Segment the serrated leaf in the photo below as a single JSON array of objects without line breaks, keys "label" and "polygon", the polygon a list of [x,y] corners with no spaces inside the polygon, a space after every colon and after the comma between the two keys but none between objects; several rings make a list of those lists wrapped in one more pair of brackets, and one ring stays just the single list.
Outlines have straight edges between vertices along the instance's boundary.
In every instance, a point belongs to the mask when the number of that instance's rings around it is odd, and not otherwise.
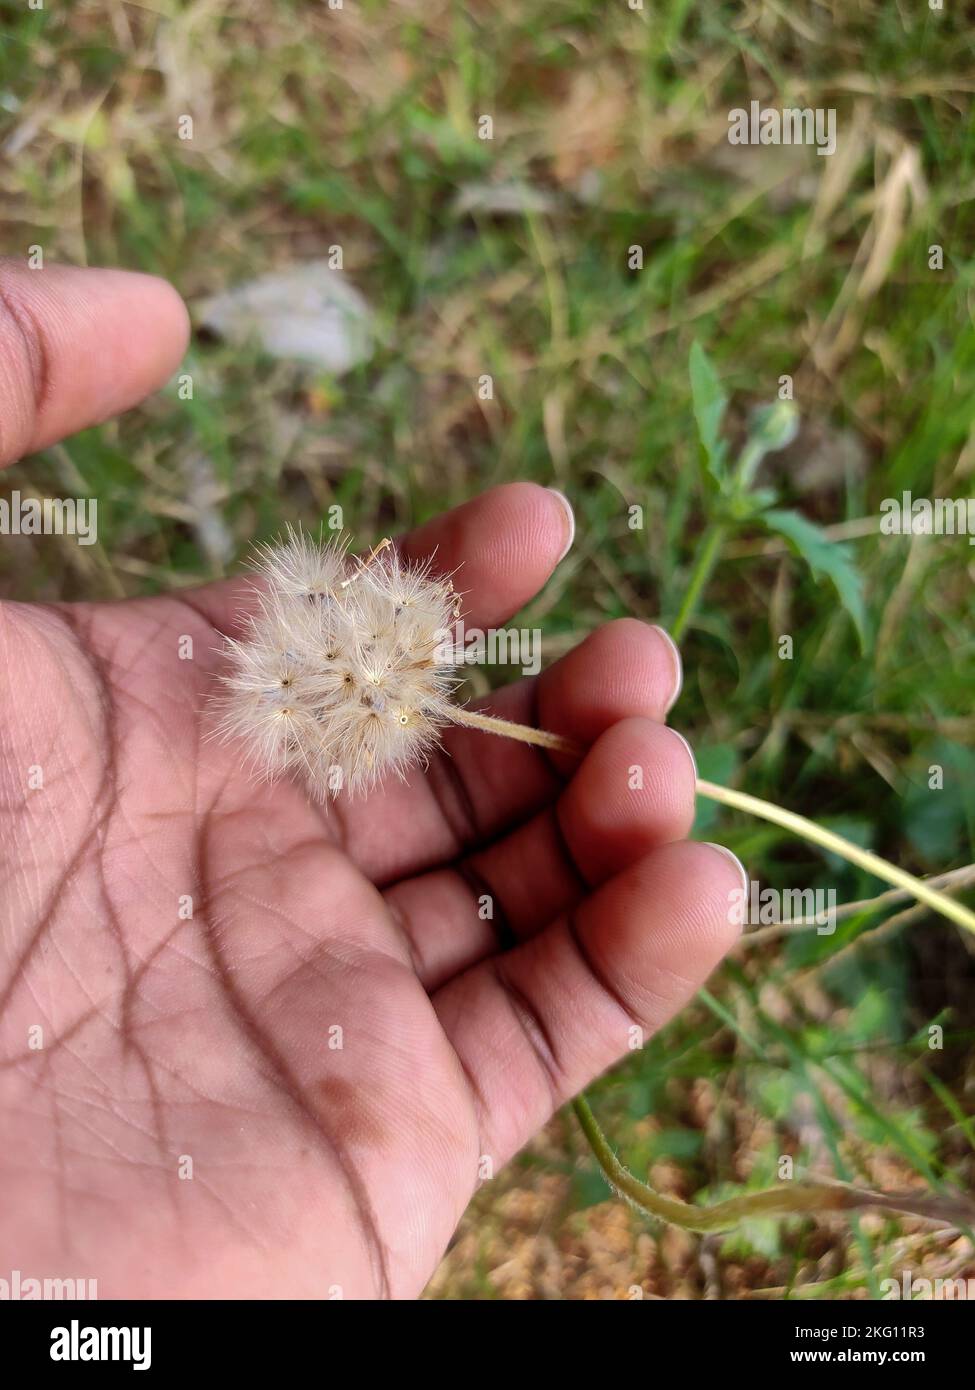
[{"label": "serrated leaf", "polygon": [[849,547],[841,543],[831,540],[820,527],[795,511],[787,510],[773,510],[764,513],[760,519],[767,528],[781,535],[807,564],[814,578],[827,580],[832,584],[843,607],[854,623],[861,652],[867,647],[867,626],[862,577],[850,555]]},{"label": "serrated leaf", "polygon": [[721,484],[726,480],[725,459],[727,447],[719,435],[727,403],[727,399],[713,363],[699,342],[695,340],[690,350],[689,365],[693,411],[699,437],[704,452],[709,474]]}]

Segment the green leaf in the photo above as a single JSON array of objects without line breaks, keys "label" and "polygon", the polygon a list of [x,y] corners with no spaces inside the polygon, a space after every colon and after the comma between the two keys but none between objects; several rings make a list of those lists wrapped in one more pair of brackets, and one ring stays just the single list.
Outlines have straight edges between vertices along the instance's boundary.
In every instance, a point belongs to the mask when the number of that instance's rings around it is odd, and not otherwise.
[{"label": "green leaf", "polygon": [[767,528],[783,536],[794,550],[807,564],[814,578],[831,581],[843,607],[854,623],[861,652],[867,647],[865,603],[863,593],[863,581],[846,545],[829,539],[821,528],[799,513],[789,510],[774,510],[763,513],[760,519]]},{"label": "green leaf", "polygon": [[726,481],[725,459],[727,446],[720,436],[720,428],[728,401],[713,363],[699,342],[695,340],[690,350],[689,365],[693,411],[699,437],[704,452],[709,473],[720,485]]}]

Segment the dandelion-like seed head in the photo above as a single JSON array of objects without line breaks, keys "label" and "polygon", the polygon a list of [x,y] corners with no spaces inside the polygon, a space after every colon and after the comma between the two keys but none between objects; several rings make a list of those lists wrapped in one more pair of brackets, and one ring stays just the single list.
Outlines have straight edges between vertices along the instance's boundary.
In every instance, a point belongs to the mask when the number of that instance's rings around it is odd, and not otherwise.
[{"label": "dandelion-like seed head", "polygon": [[365,561],[349,557],[344,541],[318,542],[301,532],[289,531],[285,540],[259,549],[255,566],[263,582],[258,610],[248,618],[244,636],[226,641],[227,666],[219,699],[222,733],[245,739],[259,768],[268,776],[297,772],[316,798],[323,799],[344,788],[353,793],[369,790],[390,773],[402,776],[438,745],[440,728],[450,720],[451,695],[457,683],[451,660],[449,634],[460,608],[450,580],[432,575],[429,564],[410,565],[386,542]]}]

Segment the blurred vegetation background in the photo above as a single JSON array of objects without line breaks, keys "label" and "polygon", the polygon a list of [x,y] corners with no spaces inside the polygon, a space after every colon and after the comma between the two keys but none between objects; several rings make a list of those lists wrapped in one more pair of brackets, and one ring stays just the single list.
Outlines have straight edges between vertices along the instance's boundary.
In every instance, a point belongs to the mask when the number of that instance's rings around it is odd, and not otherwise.
[{"label": "blurred vegetation background", "polygon": [[[2,483],[31,495],[98,497],[99,545],[6,539],[0,553],[0,593],[37,599],[146,593],[223,574],[289,519],[314,527],[337,502],[361,545],[502,481],[525,477],[563,488],[578,512],[576,547],[521,622],[544,627],[550,660],[600,622],[625,614],[673,623],[708,534],[723,526],[721,553],[682,636],[686,686],[671,719],[694,741],[701,773],[802,811],[922,876],[970,864],[975,823],[972,590],[975,554],[963,537],[879,537],[878,506],[886,496],[968,497],[975,469],[974,42],[968,6],[885,0],[690,5],[689,0],[341,0],[145,3],[0,0],[0,174],[4,252],[160,272],[194,305],[254,276],[342,253],[342,274],[375,316],[372,354],[340,376],[200,332],[188,355],[192,400],[174,384],[139,410],[22,463]],[[775,1182],[783,1154],[801,1171],[885,1188],[970,1189],[975,1168],[975,958],[960,928],[898,905],[844,916],[833,936],[799,929],[746,940],[692,1008],[589,1093],[594,1109],[627,1163],[663,1191],[702,1201]],[[428,1295],[437,1298],[876,1297],[883,1277],[975,1275],[966,1235],[884,1215],[757,1224],[707,1240],[656,1228],[610,1196],[570,1115],[563,1117],[478,1195]],[[697,438],[688,361],[693,340],[701,342],[730,401],[722,430],[732,459],[786,375],[792,377],[799,435],[758,467],[759,504],[731,516]],[[702,806],[696,833],[727,841],[763,886],[835,888],[841,903],[875,896],[877,881],[770,826]],[[838,151],[728,144],[728,111],[750,103],[837,109]],[[823,528],[801,544],[818,573],[759,514],[770,503]],[[840,600],[864,603],[863,641]],[[944,1027],[943,1049],[928,1047],[931,1024]],[[779,659],[780,636],[793,637],[793,659]]]}]

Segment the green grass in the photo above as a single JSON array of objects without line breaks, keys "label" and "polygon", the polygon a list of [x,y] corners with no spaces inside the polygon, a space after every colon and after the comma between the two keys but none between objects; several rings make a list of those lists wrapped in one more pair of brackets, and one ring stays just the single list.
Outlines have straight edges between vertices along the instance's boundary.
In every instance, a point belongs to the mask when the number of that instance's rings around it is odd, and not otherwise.
[{"label": "green grass", "polygon": [[[24,139],[4,174],[4,249],[13,255],[40,241],[49,257],[148,269],[168,275],[190,301],[272,266],[321,255],[335,242],[384,330],[373,359],[337,383],[204,340],[190,354],[193,402],[167,392],[118,423],[90,432],[19,466],[6,480],[99,497],[100,544],[91,559],[73,549],[34,552],[0,578],[18,597],[133,595],[211,577],[292,518],[312,524],[338,501],[362,543],[514,477],[557,484],[571,495],[579,517],[577,547],[538,603],[553,654],[598,623],[625,614],[672,621],[679,612],[703,537],[723,515],[728,531],[683,639],[686,685],[673,720],[691,735],[702,773],[810,814],[918,874],[930,874],[971,861],[975,792],[971,550],[963,539],[883,539],[875,531],[880,500],[910,489],[917,496],[966,496],[975,466],[975,126],[970,112],[975,39],[956,6],[644,3],[0,5],[0,142]],[[973,961],[959,931],[925,915],[871,941],[876,917],[843,922],[834,936],[795,933],[781,944],[742,951],[700,1001],[591,1092],[594,1108],[625,1157],[640,1172],[664,1159],[680,1173],[685,1196],[713,1195],[774,1181],[777,1156],[869,1185],[972,1186]],[[844,539],[867,614],[864,650],[829,584],[818,581],[753,515],[728,519],[697,442],[688,361],[693,340],[704,345],[730,401],[722,435],[736,454],[755,408],[775,400],[780,376],[792,375],[801,428],[795,443],[762,463],[756,482],[786,508]],[[872,1292],[907,1240],[948,1259],[907,1221],[745,1228],[719,1244],[719,1279],[748,1266],[748,1282],[831,1295]],[[836,887],[841,901],[871,896],[879,885],[772,828],[702,807],[698,833],[724,839],[771,886]],[[842,145],[832,160],[809,151],[730,147],[727,113],[754,97],[766,104],[835,107]],[[504,216],[456,212],[457,192],[471,184],[514,180],[551,195],[548,212]],[[189,460],[201,460],[232,556],[208,549],[187,495]],[[490,1268],[452,1266],[447,1293],[493,1297]],[[576,1136],[556,1129],[567,1167],[593,1177]],[[599,1185],[577,1183],[580,1217],[551,1209],[553,1230],[584,1217]],[[176,118],[193,113],[196,138],[176,140]],[[491,1225],[490,1191],[467,1220]],[[495,400],[479,402],[475,382],[491,373]],[[495,139],[477,139],[477,117],[492,114]],[[944,1025],[942,1052],[927,1048],[927,1027]],[[944,246],[944,270],[928,270],[928,246]],[[944,766],[944,790],[928,790],[928,767]],[[779,659],[778,637],[792,635],[795,656]],[[644,529],[629,529],[630,507],[643,507]],[[643,269],[628,268],[628,248],[642,248]]]}]

